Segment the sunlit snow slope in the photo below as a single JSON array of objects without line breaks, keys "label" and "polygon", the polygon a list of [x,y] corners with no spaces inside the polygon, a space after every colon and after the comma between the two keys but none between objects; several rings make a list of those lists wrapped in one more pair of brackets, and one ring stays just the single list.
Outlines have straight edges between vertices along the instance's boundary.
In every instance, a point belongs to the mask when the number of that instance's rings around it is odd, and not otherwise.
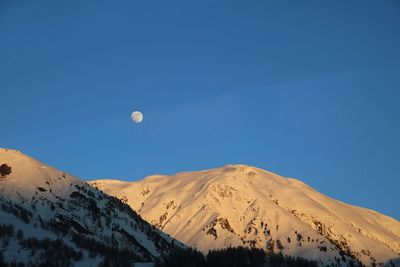
[{"label": "sunlit snow slope", "polygon": [[106,257],[113,258],[127,255],[128,260],[132,262],[149,262],[168,254],[171,249],[175,247],[173,239],[143,220],[127,205],[115,197],[109,196],[77,178],[49,166],[18,151],[6,149],[0,149],[0,165],[6,164],[12,168],[11,174],[0,176],[0,255],[6,263],[21,263],[34,266],[95,266]]},{"label": "sunlit snow slope", "polygon": [[126,182],[115,180],[98,180],[90,183],[107,193],[123,199],[145,219],[180,241],[204,251],[211,249],[242,245],[261,248],[270,251],[320,260],[322,264],[346,265],[350,261],[360,261],[368,266],[381,263],[386,264],[392,261],[399,265],[398,260],[400,256],[400,222],[371,210],[346,204],[323,195],[298,180],[284,177],[253,167],[242,165],[229,165],[224,167],[205,171],[179,173],[171,176],[151,176],[136,182]]}]

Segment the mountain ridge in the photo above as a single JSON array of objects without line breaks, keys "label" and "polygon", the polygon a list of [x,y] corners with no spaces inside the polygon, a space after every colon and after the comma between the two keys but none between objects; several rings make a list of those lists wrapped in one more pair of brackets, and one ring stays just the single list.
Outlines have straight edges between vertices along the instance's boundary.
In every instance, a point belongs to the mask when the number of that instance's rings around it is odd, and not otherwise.
[{"label": "mountain ridge", "polygon": [[[102,264],[127,266],[128,263],[153,261],[161,259],[173,249],[185,246],[149,224],[120,199],[107,195],[74,176],[45,164],[16,150],[0,149],[0,164],[6,164],[11,167],[11,173],[0,177],[0,236],[3,246],[0,251],[0,259],[8,263],[24,264],[28,266],[97,266]],[[57,250],[48,249],[55,246]]]},{"label": "mountain ridge", "polygon": [[342,262],[353,259],[362,261],[366,265],[381,263],[400,257],[400,224],[397,220],[369,209],[347,204],[324,195],[297,179],[283,177],[268,171],[242,164],[238,164],[194,172],[183,172],[172,175],[159,175],[147,177],[140,181],[128,182],[113,180],[96,180],[89,183],[112,195],[126,199],[128,204],[144,218],[172,236],[185,243],[204,251],[211,249],[242,245],[257,247],[294,256],[303,255],[311,259],[322,259],[322,263],[327,264]]}]

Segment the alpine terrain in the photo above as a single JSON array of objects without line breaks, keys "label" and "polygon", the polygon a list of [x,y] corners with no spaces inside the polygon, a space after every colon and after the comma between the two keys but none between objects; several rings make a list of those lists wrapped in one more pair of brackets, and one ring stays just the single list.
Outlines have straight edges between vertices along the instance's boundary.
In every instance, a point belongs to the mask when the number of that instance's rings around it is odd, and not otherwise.
[{"label": "alpine terrain", "polygon": [[151,262],[166,256],[176,245],[183,246],[171,238],[143,220],[126,204],[119,199],[107,195],[75,177],[46,165],[15,150],[0,149],[0,163],[1,167],[0,182],[0,266],[7,264],[22,266],[99,266],[127,266],[132,262]]},{"label": "alpine terrain", "polygon": [[241,246],[262,248],[268,252],[281,252],[285,255],[298,256],[318,261],[321,265],[346,266],[357,262],[369,266],[381,265],[400,266],[400,222],[389,217],[368,209],[349,205],[321,194],[299,180],[284,177],[253,167],[242,165],[229,165],[224,167],[205,171],[179,173],[171,176],[155,175],[136,182],[127,182],[116,180],[97,180],[89,183],[106,192],[124,200],[145,219],[178,240],[205,252],[211,249]]}]

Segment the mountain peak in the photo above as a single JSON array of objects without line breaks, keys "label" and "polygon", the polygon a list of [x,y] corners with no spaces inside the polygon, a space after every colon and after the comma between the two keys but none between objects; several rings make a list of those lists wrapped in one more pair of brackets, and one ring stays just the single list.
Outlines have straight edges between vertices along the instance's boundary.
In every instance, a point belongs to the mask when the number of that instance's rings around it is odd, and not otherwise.
[{"label": "mountain peak", "polygon": [[14,162],[17,161],[38,161],[31,157],[30,157],[27,155],[18,150],[11,149],[5,148],[0,148],[0,160],[4,161],[4,160],[8,159],[6,160]]},{"label": "mountain peak", "polygon": [[[12,167],[11,173],[1,177],[0,182],[0,214],[2,231],[7,228],[20,234],[8,236],[6,243],[3,234],[3,247],[0,252],[0,266],[3,261],[10,262],[19,262],[36,266],[95,266],[103,259],[107,261],[111,256],[117,258],[123,255],[126,262],[120,266],[126,266],[133,261],[139,261],[146,262],[161,258],[175,248],[182,245],[141,219],[132,209],[121,200],[107,195],[86,183],[73,176],[49,166],[22,153],[14,150],[0,149],[0,165],[4,163]],[[41,244],[47,244],[44,248]]]},{"label": "mountain peak", "polygon": [[0,164],[6,164],[11,167],[11,173],[0,180],[0,192],[2,196],[6,196],[14,199],[17,198],[23,198],[26,200],[31,199],[39,190],[45,194],[50,194],[50,188],[52,193],[57,195],[66,196],[70,193],[64,190],[68,185],[81,183],[80,180],[73,176],[49,166],[17,150],[5,149],[0,149]]},{"label": "mountain peak", "polygon": [[91,182],[105,192],[126,200],[128,204],[144,218],[176,239],[204,251],[232,246],[243,246],[256,247],[293,256],[303,256],[307,258],[321,260],[323,264],[336,263],[338,258],[344,261],[359,260],[370,266],[374,261],[383,263],[400,255],[400,222],[368,209],[352,206],[328,197],[318,192],[299,180],[288,178],[251,166],[240,164],[231,164],[218,168],[193,172],[184,172],[168,176],[150,176],[140,181],[120,183],[115,180],[111,183],[100,180]]}]

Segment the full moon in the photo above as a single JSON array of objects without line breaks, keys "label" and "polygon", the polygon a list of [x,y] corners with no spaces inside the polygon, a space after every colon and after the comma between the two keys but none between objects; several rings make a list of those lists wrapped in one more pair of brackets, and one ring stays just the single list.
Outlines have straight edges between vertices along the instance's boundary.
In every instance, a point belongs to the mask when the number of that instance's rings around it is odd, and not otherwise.
[{"label": "full moon", "polygon": [[133,112],[132,112],[131,116],[132,120],[136,123],[141,123],[143,120],[143,114],[139,111],[135,111]]}]

